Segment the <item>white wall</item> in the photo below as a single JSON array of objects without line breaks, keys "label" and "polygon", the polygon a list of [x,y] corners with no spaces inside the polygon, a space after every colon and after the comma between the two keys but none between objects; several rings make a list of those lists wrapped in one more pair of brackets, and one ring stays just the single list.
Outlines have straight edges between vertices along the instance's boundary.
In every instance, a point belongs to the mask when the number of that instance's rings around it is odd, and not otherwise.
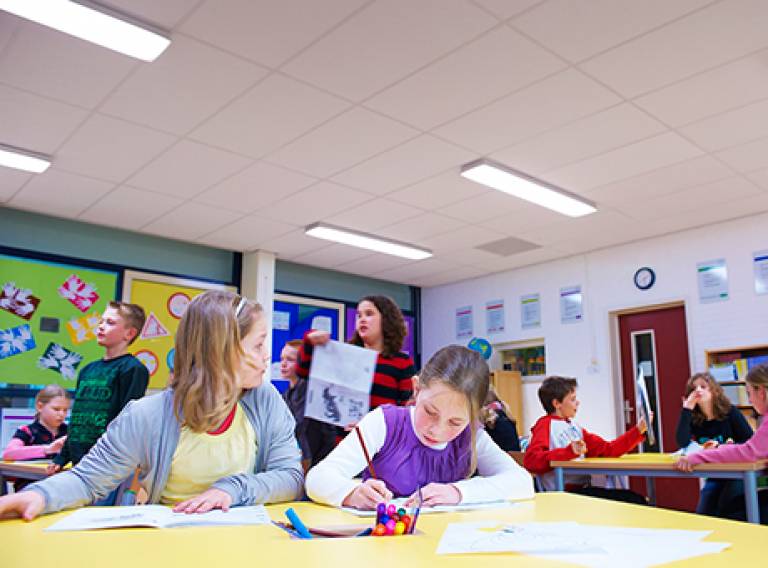
[{"label": "white wall", "polygon": [[[578,419],[586,427],[607,437],[614,437],[619,429],[615,397],[620,384],[612,379],[610,311],[681,300],[685,302],[692,370],[704,370],[704,350],[768,343],[768,295],[755,295],[751,253],[768,248],[768,213],[628,244],[454,284],[424,289],[422,297],[423,361],[441,346],[458,342],[455,336],[455,309],[465,305],[473,305],[474,335],[485,338],[485,302],[501,298],[505,300],[506,332],[487,337],[492,344],[541,337],[545,338],[548,374],[563,374],[579,378],[582,405]],[[730,300],[702,305],[698,300],[696,262],[724,258],[727,262]],[[576,324],[560,324],[559,288],[580,283],[584,294],[584,321]],[[523,331],[520,325],[520,295],[541,293],[542,327]],[[526,432],[542,411],[536,395],[539,383],[524,384],[524,428]],[[656,285],[644,293],[633,286],[633,274],[640,266],[650,266],[656,271]]]}]

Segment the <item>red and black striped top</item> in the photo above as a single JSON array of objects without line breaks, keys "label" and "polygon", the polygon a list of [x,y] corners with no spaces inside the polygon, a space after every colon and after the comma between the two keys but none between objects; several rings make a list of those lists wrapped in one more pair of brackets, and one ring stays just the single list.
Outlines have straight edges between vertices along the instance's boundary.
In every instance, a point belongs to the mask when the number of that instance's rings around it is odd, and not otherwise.
[{"label": "red and black striped top", "polygon": [[[406,354],[401,352],[390,356],[378,355],[370,395],[370,410],[385,404],[405,405],[412,395],[412,378],[415,374],[415,367],[412,358]],[[298,352],[296,371],[297,376],[303,379],[307,379],[309,374],[314,346],[308,341],[305,334],[304,341]]]}]

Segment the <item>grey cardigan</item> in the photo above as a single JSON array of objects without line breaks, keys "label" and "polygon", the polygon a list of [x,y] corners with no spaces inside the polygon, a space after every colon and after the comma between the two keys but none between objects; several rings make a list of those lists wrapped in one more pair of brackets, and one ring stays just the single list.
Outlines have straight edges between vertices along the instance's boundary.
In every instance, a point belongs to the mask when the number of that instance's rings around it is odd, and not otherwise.
[{"label": "grey cardigan", "polygon": [[[158,503],[168,478],[172,459],[180,437],[180,424],[173,411],[173,391],[167,389],[159,393],[129,403],[88,453],[72,470],[61,473],[30,485],[25,490],[39,491],[45,498],[44,513],[86,505],[107,495],[131,475],[137,465],[141,468],[141,483],[148,493],[150,503]],[[232,498],[232,506],[271,502],[290,501],[300,498],[303,490],[303,474],[300,462],[300,451],[294,435],[294,420],[284,401],[270,382],[247,392],[240,401],[255,432],[258,448],[253,472],[226,477],[218,480],[212,486],[228,493]]]}]

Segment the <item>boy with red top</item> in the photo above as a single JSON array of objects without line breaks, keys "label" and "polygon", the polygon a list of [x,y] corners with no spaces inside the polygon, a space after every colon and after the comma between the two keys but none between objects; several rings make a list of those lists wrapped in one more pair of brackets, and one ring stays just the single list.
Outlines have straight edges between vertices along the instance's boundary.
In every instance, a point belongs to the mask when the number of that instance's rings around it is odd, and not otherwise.
[{"label": "boy with red top", "polygon": [[[524,455],[524,467],[537,476],[540,484],[545,491],[555,489],[555,477],[549,462],[567,460],[584,456],[589,457],[618,457],[635,448],[642,441],[647,428],[645,420],[641,419],[637,425],[613,441],[607,441],[583,428],[573,421],[580,403],[576,396],[577,379],[553,376],[545,379],[538,391],[539,398],[547,414],[539,419],[532,429],[532,437]],[[566,475],[566,488],[571,491],[598,496],[609,497],[608,490],[590,487],[590,476],[574,475]]]}]

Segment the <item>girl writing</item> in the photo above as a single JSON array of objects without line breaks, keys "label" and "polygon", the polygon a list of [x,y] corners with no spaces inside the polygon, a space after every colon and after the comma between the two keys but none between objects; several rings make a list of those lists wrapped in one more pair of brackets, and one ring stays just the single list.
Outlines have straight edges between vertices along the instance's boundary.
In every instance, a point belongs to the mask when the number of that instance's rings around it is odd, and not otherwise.
[{"label": "girl writing", "polygon": [[129,403],[85,457],[71,470],[28,486],[23,492],[0,498],[0,514],[17,514],[28,520],[39,514],[85,505],[103,497],[131,475],[138,465],[141,472],[140,483],[147,491],[149,503],[172,503],[176,512],[202,513],[216,508],[226,510],[231,506],[292,500],[300,497],[303,477],[298,446],[294,434],[294,421],[278,392],[270,383],[262,384],[268,358],[264,344],[267,332],[265,317],[259,305],[228,291],[207,291],[190,303],[179,325],[175,340],[174,377],[165,391]]},{"label": "girl writing", "polygon": [[[709,373],[699,373],[692,376],[686,384],[685,396],[676,434],[677,445],[684,449],[693,441],[707,448],[715,447],[728,442],[744,443],[752,436],[753,432],[743,415],[727,398],[721,387]],[[743,483],[737,480],[707,479],[701,491],[696,513],[714,516],[721,516],[722,507],[737,495],[743,493]]]},{"label": "girl writing", "polygon": [[17,429],[4,451],[2,456],[3,460],[24,460],[45,458],[58,453],[66,440],[67,426],[64,422],[70,403],[69,395],[65,389],[58,385],[47,385],[38,392],[35,398],[35,420],[30,424]]},{"label": "girl writing", "polygon": [[[744,443],[723,444],[685,456],[680,456],[674,466],[681,471],[691,472],[694,466],[703,463],[753,462],[762,459],[768,459],[768,421],[763,419],[761,424],[757,431]],[[768,365],[758,365],[748,372],[746,379],[746,388],[750,402],[758,414],[764,417],[768,409]],[[761,519],[764,524],[768,518],[768,507],[764,502],[761,506]],[[743,496],[734,498],[733,503],[740,501],[743,509]],[[734,515],[743,519],[745,513],[741,511]]]},{"label": "girl writing", "polygon": [[[366,446],[372,457],[372,462],[377,478],[372,479],[366,469],[362,482],[352,479],[366,467],[366,460],[357,436],[347,436],[328,457],[309,472],[306,487],[309,497],[318,502],[369,510],[394,497],[413,497],[420,487],[424,506],[509,499],[533,498],[532,477],[495,444],[484,430],[479,427],[480,413],[489,385],[489,369],[481,355],[464,347],[448,346],[438,351],[425,366],[418,379],[414,406],[402,407],[387,405],[370,412],[358,424]],[[479,476],[471,477],[476,469]]]}]

